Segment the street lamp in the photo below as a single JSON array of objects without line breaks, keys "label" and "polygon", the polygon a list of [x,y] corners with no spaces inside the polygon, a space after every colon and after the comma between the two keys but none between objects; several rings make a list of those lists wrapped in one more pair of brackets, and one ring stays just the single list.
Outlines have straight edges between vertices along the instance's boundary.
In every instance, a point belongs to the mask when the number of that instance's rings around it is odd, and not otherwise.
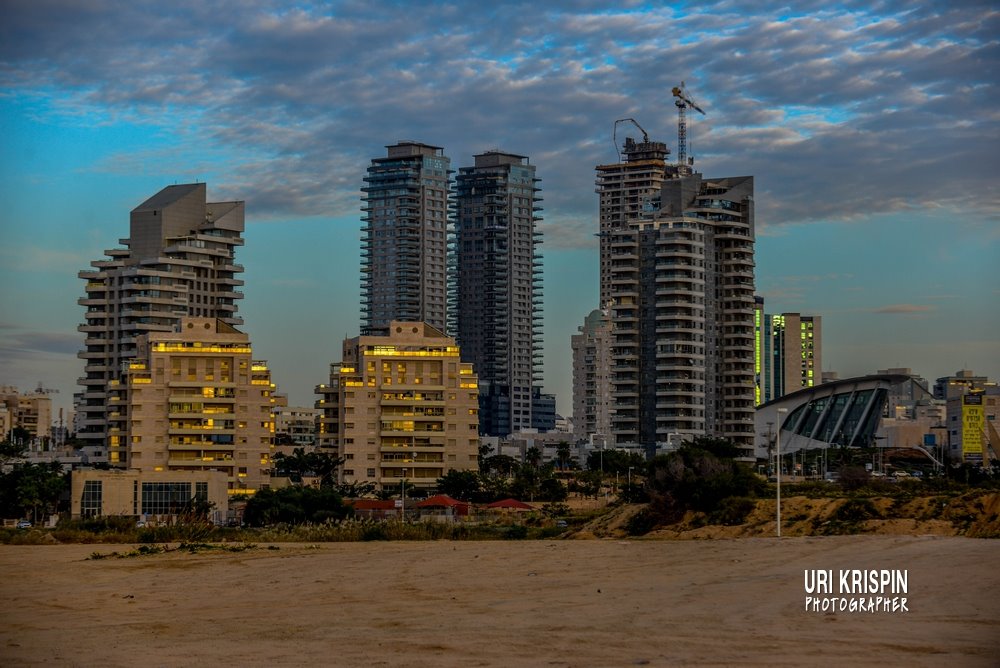
[{"label": "street lamp", "polygon": [[628,468],[628,481],[627,485],[629,490],[630,499],[632,494],[631,485],[631,476],[632,470],[636,467],[630,466]]},{"label": "street lamp", "polygon": [[401,492],[401,519],[405,521],[405,481],[407,470],[405,467],[402,469]]},{"label": "street lamp", "polygon": [[783,426],[781,414],[787,413],[788,408],[777,408],[778,416],[776,438],[776,470],[777,492],[777,508],[776,512],[777,528],[777,537],[781,538],[781,469],[780,434]]}]

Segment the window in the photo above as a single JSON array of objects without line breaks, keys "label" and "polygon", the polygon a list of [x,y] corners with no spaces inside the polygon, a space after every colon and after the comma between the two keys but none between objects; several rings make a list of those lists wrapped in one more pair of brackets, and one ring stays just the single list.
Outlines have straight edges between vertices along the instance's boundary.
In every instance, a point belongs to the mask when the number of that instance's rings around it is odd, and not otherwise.
[{"label": "window", "polygon": [[100,516],[102,513],[102,481],[98,480],[89,480],[84,482],[84,486],[81,498],[81,517],[87,517]]},{"label": "window", "polygon": [[[178,514],[184,511],[192,500],[191,483],[181,482],[142,482],[142,514],[155,514],[159,515]],[[200,483],[206,485],[205,494],[207,499],[207,483]]]}]

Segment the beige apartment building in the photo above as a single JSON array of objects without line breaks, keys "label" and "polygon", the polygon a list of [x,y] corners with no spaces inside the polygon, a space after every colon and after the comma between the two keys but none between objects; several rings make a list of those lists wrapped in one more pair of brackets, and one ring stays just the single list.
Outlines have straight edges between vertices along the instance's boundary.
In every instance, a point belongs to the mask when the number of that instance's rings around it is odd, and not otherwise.
[{"label": "beige apartment building", "polygon": [[252,493],[269,483],[273,437],[272,401],[275,388],[266,363],[253,360],[249,337],[217,318],[184,317],[176,332],[151,332],[138,338],[136,357],[128,365],[124,381],[111,381],[109,443],[113,461],[134,470],[186,472],[224,471],[229,494]]},{"label": "beige apartment building", "polygon": [[14,386],[0,386],[0,429],[2,429],[2,437],[6,438],[10,431],[16,427],[24,429],[37,441],[49,438],[51,434],[52,408],[52,401],[45,390],[39,390],[34,392],[22,393]]},{"label": "beige apartment building", "polygon": [[611,433],[612,398],[611,393],[611,355],[613,335],[613,324],[606,310],[595,309],[586,317],[582,326],[578,328],[579,333],[571,336],[573,367],[573,407],[574,431],[577,438],[586,439],[592,436],[600,436],[605,443]]},{"label": "beige apartment building", "polygon": [[380,489],[398,487],[404,480],[407,486],[434,488],[438,479],[450,470],[476,470],[478,466],[478,381],[471,364],[461,362],[455,340],[426,323],[391,321],[387,336],[359,336],[344,341],[342,362],[331,365],[329,384],[317,386],[317,407],[323,410],[319,431],[319,447],[345,459],[338,475],[341,483],[372,482]]}]

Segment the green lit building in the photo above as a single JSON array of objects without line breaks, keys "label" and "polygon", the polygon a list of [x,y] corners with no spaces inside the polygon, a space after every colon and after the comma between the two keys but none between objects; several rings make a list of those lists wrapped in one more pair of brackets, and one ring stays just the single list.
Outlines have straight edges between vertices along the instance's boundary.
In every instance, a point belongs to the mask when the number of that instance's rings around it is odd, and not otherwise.
[{"label": "green lit building", "polygon": [[763,298],[756,297],[754,312],[755,349],[754,354],[755,386],[755,404],[760,405],[801,389],[814,387],[822,383],[822,355],[821,316],[805,316],[798,313],[765,314]]}]

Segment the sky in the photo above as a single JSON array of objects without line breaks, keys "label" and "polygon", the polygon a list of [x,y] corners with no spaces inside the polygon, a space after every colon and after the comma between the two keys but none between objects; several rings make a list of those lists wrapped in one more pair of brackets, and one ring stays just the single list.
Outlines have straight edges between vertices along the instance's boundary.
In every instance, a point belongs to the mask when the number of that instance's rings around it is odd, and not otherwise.
[{"label": "sky", "polygon": [[443,147],[454,168],[471,165],[473,154],[496,148],[531,157],[543,188],[544,383],[564,415],[572,411],[570,338],[598,300],[596,165],[618,161],[612,131],[616,119],[632,118],[676,155],[677,120],[670,89],[682,82],[706,115],[689,114],[688,151],[706,177],[754,175],[757,226],[756,281],[769,313],[794,312],[823,316],[823,369],[849,377],[905,366],[931,380],[965,368],[1000,379],[1000,150],[997,74],[1000,13],[993,2],[677,2],[357,2],[0,0],[0,385],[55,388],[55,405],[69,408],[83,370],[80,298],[85,284],[76,274],[129,234],[129,211],[168,184],[206,181],[210,200],[246,201],[246,246],[237,250],[246,283],[240,309],[257,358],[268,360],[274,380],[294,405],[311,405],[346,337],[359,334],[361,189],[369,161],[403,138]]}]

